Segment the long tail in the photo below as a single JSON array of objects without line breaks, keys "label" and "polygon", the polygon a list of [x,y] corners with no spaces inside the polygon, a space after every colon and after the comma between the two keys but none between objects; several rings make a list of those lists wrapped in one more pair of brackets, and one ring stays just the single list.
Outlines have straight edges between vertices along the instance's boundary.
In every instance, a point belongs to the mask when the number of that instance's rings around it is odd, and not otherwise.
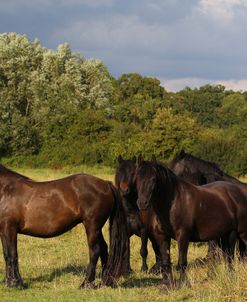
[{"label": "long tail", "polygon": [[244,242],[243,243],[242,239],[239,239],[238,248],[238,258],[240,261],[245,260],[246,260],[247,254],[246,246]]},{"label": "long tail", "polygon": [[110,250],[108,260],[102,276],[102,280],[105,285],[112,286],[116,286],[116,279],[125,273],[126,267],[125,262],[128,258],[129,246],[129,239],[127,229],[126,218],[124,210],[122,204],[120,195],[117,189],[111,184],[110,184],[114,197],[115,202],[113,210],[110,217],[110,226],[109,230],[110,236]]}]

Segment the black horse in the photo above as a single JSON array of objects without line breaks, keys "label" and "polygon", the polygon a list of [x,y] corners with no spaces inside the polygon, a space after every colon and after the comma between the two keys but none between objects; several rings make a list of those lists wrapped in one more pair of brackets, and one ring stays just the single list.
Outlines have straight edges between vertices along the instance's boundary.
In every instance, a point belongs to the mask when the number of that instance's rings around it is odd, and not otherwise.
[{"label": "black horse", "polygon": [[[141,247],[140,252],[142,259],[142,264],[141,271],[145,272],[148,270],[147,261],[147,256],[148,252],[147,248],[148,238],[148,234],[146,229],[142,223],[140,219],[139,210],[137,206],[137,193],[135,189],[134,182],[134,177],[136,170],[136,157],[132,157],[134,159],[124,160],[121,155],[118,158],[118,165],[116,170],[115,179],[115,183],[120,192],[124,210],[126,215],[128,234],[129,238],[133,235],[141,236]],[[160,273],[161,267],[161,258],[159,249],[157,244],[154,239],[150,238],[156,257],[156,261],[155,265],[151,268],[150,272],[155,274]],[[130,264],[130,255],[129,244],[125,261],[126,272],[131,271]]]},{"label": "black horse", "polygon": [[220,238],[224,238],[224,249],[229,265],[232,260],[236,238],[240,238],[247,245],[247,188],[226,182],[220,181],[201,186],[196,186],[179,178],[169,169],[164,165],[157,163],[154,158],[151,162],[142,160],[141,156],[138,161],[138,165],[135,177],[138,199],[137,204],[140,211],[141,220],[146,227],[156,240],[159,246],[162,257],[163,282],[168,285],[173,284],[170,256],[170,243],[172,238],[178,241],[179,256],[178,263],[178,268],[180,271],[180,284],[186,280],[187,254],[189,242],[202,242]]},{"label": "black horse", "polygon": [[175,156],[168,166],[175,174],[192,183],[198,185],[202,185],[213,182],[218,181],[225,181],[237,184],[243,185],[247,185],[235,178],[227,174],[220,169],[217,164],[209,161],[204,160],[186,152],[183,149],[180,153]]},{"label": "black horse", "polygon": [[[182,150],[174,158],[168,165],[168,166],[176,175],[193,184],[198,185],[202,185],[213,182],[218,181],[225,181],[239,185],[247,186],[247,184],[242,182],[235,178],[229,175],[220,169],[216,163],[204,160]],[[220,238],[218,241],[209,241],[208,257],[214,257],[218,255],[216,248],[217,246],[221,247],[222,243]],[[239,242],[238,248],[239,254],[239,258],[240,260],[244,257],[246,248],[244,243],[240,239]]]},{"label": "black horse", "polygon": [[[86,276],[84,281],[82,287],[90,285],[95,280],[95,269],[99,256],[101,259],[103,274],[103,282],[107,285],[113,285],[114,279],[122,274],[122,260],[127,257],[125,255],[128,241],[126,223],[118,192],[111,182],[106,181],[90,175],[82,174],[72,175],[62,179],[44,182],[35,182],[24,176],[10,170],[0,164],[0,234],[6,266],[6,284],[10,287],[23,287],[23,282],[19,272],[18,264],[17,243],[17,234],[24,234],[37,237],[47,238],[59,235],[69,230],[78,224],[83,223],[85,227],[88,241],[90,261],[86,271]],[[110,254],[108,258],[107,246],[102,233],[102,228],[106,221],[110,216]]]}]

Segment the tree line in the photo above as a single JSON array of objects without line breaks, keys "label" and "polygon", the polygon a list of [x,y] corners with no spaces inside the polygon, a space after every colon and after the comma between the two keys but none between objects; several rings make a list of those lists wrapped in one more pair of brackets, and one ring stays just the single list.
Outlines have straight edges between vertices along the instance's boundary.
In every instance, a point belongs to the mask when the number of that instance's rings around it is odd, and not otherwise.
[{"label": "tree line", "polygon": [[103,63],[96,59],[85,59],[79,54],[72,52],[68,44],[62,44],[54,51],[42,47],[38,40],[31,41],[26,36],[13,33],[0,34],[0,158],[11,160],[17,164],[25,164],[36,166],[95,164],[114,165],[117,156],[130,157],[141,153],[148,157],[153,154],[161,160],[168,161],[182,149],[202,158],[218,163],[223,170],[234,175],[247,175],[247,92],[235,92],[220,85],[207,85],[194,89],[187,87],[176,93],[166,91],[158,79],[134,73],[122,75],[118,78],[114,78]]}]

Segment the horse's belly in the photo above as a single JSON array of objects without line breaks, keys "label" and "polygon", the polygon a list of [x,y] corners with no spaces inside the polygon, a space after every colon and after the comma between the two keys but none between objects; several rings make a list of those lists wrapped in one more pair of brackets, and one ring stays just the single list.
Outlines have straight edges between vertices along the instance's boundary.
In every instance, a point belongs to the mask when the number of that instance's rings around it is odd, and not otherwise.
[{"label": "horse's belly", "polygon": [[210,220],[209,218],[208,220],[203,222],[201,220],[197,225],[195,222],[195,226],[194,231],[192,234],[192,241],[206,241],[219,238],[224,235],[235,229],[234,223],[232,219],[224,217],[221,218],[215,219]]},{"label": "horse's belly", "polygon": [[38,223],[36,224],[31,224],[27,225],[19,231],[19,233],[28,235],[36,237],[48,238],[57,236],[62,234],[66,232],[71,229],[79,223],[81,221],[77,221],[75,220],[70,222],[62,223],[56,223],[50,222],[44,225]]},{"label": "horse's belly", "polygon": [[49,211],[41,213],[37,211],[33,213],[29,213],[25,217],[24,221],[21,225],[19,232],[25,234],[38,237],[53,237],[61,234],[71,229],[81,221],[74,213],[70,211],[66,211],[50,212]]}]

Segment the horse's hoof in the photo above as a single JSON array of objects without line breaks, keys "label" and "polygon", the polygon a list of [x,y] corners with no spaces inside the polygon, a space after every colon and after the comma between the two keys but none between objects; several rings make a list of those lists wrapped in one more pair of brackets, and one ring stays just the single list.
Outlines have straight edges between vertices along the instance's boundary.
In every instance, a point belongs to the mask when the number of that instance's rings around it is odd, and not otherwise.
[{"label": "horse's hoof", "polygon": [[10,288],[25,289],[27,288],[27,285],[23,283],[23,281],[22,280],[14,279],[12,280],[10,280],[6,281],[6,286]]},{"label": "horse's hoof", "polygon": [[96,287],[94,283],[92,282],[88,283],[90,282],[86,282],[84,281],[79,287],[79,289],[95,289]]},{"label": "horse's hoof", "polygon": [[193,287],[192,286],[189,280],[185,279],[187,280],[181,280],[183,281],[179,280],[177,286],[178,290],[179,289],[183,287],[183,285],[184,285],[189,288]]},{"label": "horse's hoof", "polygon": [[159,275],[162,273],[161,266],[159,265],[154,265],[149,271],[150,274]]},{"label": "horse's hoof", "polygon": [[141,270],[141,272],[146,273],[148,272],[148,267],[142,267]]},{"label": "horse's hoof", "polygon": [[161,285],[160,290],[162,293],[167,293],[173,290],[175,290],[176,287],[174,282],[170,282],[168,281],[166,282],[165,282]]}]

